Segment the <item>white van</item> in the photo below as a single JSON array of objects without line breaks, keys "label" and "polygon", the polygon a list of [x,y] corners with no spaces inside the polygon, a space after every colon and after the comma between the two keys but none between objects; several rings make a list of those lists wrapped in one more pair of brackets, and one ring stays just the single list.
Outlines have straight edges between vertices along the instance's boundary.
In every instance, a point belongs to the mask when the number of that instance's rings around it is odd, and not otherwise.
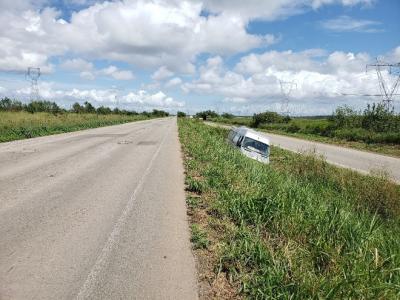
[{"label": "white van", "polygon": [[228,141],[233,145],[240,148],[241,152],[247,156],[258,161],[268,164],[269,163],[270,145],[269,139],[263,134],[250,129],[246,127],[233,127],[229,133],[228,137]]}]

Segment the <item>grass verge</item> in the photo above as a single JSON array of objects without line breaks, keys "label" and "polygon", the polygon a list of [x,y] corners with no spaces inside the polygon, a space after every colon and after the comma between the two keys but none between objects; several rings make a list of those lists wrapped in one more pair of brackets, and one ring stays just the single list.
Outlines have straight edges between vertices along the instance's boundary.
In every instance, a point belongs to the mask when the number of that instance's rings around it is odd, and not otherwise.
[{"label": "grass verge", "polygon": [[179,123],[179,134],[185,156],[188,211],[192,225],[192,239],[198,263],[202,298],[234,299],[247,298],[255,299],[322,298],[365,298],[396,299],[400,298],[400,189],[381,174],[377,177],[366,176],[330,165],[312,154],[300,155],[276,148],[272,148],[271,165],[264,165],[245,157],[225,143],[226,130],[212,127],[193,121],[181,119]]},{"label": "grass verge", "polygon": [[4,142],[54,134],[74,131],[92,128],[112,125],[148,119],[148,117],[140,115],[135,116],[121,115],[109,115],[87,114],[65,113],[56,115],[48,113],[36,113],[32,114],[27,112],[0,112],[0,142]]}]

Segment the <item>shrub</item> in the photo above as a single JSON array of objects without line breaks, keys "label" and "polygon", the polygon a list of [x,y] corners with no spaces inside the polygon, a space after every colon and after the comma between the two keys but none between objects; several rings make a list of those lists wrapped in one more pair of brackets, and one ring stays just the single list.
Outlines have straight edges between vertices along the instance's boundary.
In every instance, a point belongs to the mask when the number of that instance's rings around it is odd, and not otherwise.
[{"label": "shrub", "polygon": [[268,111],[266,112],[261,113],[257,114],[254,114],[252,120],[252,127],[258,128],[261,124],[272,123],[284,123],[288,120],[275,112]]},{"label": "shrub", "polygon": [[197,113],[195,116],[197,118],[203,118],[201,119],[206,120],[210,118],[215,118],[219,117],[218,113],[214,112],[216,111],[207,110],[206,111],[202,111]]},{"label": "shrub", "polygon": [[225,113],[221,114],[222,119],[223,118],[230,119],[234,118],[234,115],[229,113]]}]

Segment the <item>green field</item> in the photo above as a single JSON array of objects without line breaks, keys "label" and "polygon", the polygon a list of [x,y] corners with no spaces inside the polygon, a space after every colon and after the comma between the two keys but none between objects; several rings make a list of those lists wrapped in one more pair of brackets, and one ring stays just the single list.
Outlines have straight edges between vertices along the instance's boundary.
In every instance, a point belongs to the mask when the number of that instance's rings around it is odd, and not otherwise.
[{"label": "green field", "polygon": [[72,113],[68,112],[60,114],[55,114],[43,112],[34,113],[22,112],[0,112],[0,142],[4,142],[53,134],[75,131],[85,129],[124,123],[148,119],[149,117],[141,115],[127,116],[129,115],[117,115],[111,114],[107,115],[76,113]]},{"label": "green field", "polygon": [[375,177],[361,175],[352,171],[332,166],[311,154],[300,155],[272,147],[270,165],[264,165],[245,157],[225,142],[227,130],[210,127],[196,121],[179,119],[179,133],[185,157],[187,196],[192,232],[193,247],[198,260],[199,278],[203,285],[210,285],[209,289],[204,289],[202,296],[223,299],[247,298],[254,299],[308,299],[312,298],[331,299],[400,299],[400,187],[387,180],[383,174]]},{"label": "green field", "polygon": [[[393,156],[400,157],[400,145],[398,141],[400,138],[400,132],[375,133],[368,130],[357,128],[335,130],[331,130],[332,124],[328,117],[320,117],[318,118],[292,118],[288,123],[277,123],[261,124],[257,129],[262,131],[285,135],[319,142],[339,145],[351,148],[369,151]],[[227,118],[218,117],[209,119],[212,121],[237,126],[243,126],[252,127],[252,117],[239,117]]]}]

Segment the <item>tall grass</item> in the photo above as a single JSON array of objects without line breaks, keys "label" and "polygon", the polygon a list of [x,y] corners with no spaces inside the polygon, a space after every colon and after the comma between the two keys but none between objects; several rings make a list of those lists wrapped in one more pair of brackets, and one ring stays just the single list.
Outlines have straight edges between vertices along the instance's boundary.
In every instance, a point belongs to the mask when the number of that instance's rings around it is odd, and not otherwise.
[{"label": "tall grass", "polygon": [[400,189],[382,176],[377,178],[334,167],[310,154],[306,155],[295,154],[276,148],[272,148],[271,165],[264,165],[245,157],[225,143],[226,130],[210,127],[188,120],[179,120],[179,133],[186,159],[188,190],[199,196],[202,204],[189,207],[195,212],[202,209],[207,215],[205,226],[208,237],[202,232],[201,238],[208,241],[207,248],[218,257],[213,268],[216,273],[224,272],[234,287],[238,285],[242,296],[254,299],[324,298],[383,299],[399,299],[400,293]]},{"label": "tall grass", "polygon": [[73,131],[117,124],[147,119],[148,117],[141,115],[134,116],[122,115],[107,115],[87,114],[65,113],[56,115],[49,113],[34,113],[34,114],[26,112],[0,112],[0,142],[4,142],[9,141],[53,134]]}]

